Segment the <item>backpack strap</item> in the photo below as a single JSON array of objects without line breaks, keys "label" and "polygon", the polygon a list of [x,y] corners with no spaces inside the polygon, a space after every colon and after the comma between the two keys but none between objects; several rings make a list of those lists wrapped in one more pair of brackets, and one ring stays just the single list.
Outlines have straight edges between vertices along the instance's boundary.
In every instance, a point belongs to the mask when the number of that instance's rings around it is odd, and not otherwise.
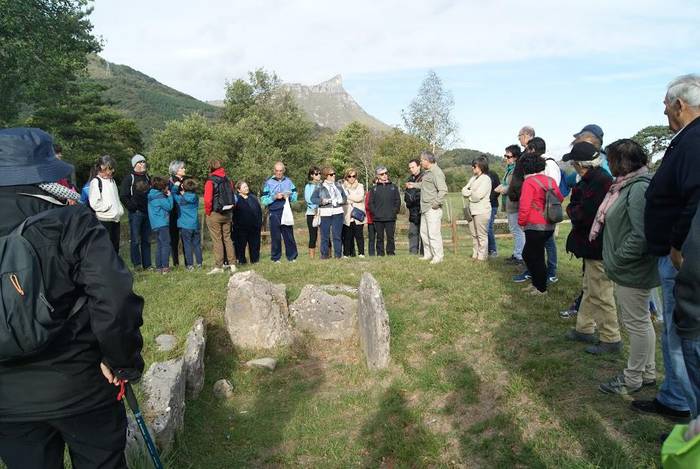
[{"label": "backpack strap", "polygon": [[133,172],[132,171],[131,176],[130,194],[133,198],[133,187],[135,180],[135,176]]}]

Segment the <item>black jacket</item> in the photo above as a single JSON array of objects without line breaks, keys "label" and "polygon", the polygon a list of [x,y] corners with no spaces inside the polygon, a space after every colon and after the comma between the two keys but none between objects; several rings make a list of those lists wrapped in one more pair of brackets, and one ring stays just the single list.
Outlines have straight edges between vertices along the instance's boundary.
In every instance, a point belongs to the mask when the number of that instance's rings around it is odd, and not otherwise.
[{"label": "black jacket", "polygon": [[490,195],[490,199],[491,207],[499,207],[499,200],[500,194],[495,191],[496,187],[500,186],[500,179],[498,175],[493,171],[489,171],[488,176],[489,174],[492,184],[492,190]]},{"label": "black jacket", "polygon": [[589,241],[589,234],[599,207],[608,192],[613,180],[611,176],[600,167],[590,169],[572,189],[570,202],[566,210],[572,224],[572,228],[567,238],[566,251],[572,253],[578,258],[597,260],[602,260],[602,243],[603,237],[602,233],[593,241]]},{"label": "black jacket", "polygon": [[247,229],[260,229],[262,226],[262,211],[261,206],[258,200],[253,194],[249,194],[247,199],[245,199],[239,195],[236,196],[236,202],[233,211],[233,217],[234,231],[236,228]]},{"label": "black jacket", "polygon": [[[421,216],[420,197],[421,192],[420,189],[414,188],[412,189],[406,189],[404,193],[404,201],[409,213],[409,222],[419,225]],[[411,175],[407,180],[407,182],[420,182],[423,177],[424,173],[422,170],[417,176]]]},{"label": "black jacket", "polygon": [[139,329],[142,324],[143,299],[133,292],[131,274],[114,251],[107,232],[99,223],[92,212],[86,206],[58,207],[41,199],[17,194],[21,192],[42,194],[35,186],[0,187],[0,235],[6,235],[29,216],[50,209],[50,214],[26,228],[24,235],[36,250],[40,261],[48,300],[59,314],[67,314],[80,296],[87,296],[87,304],[70,319],[63,330],[45,350],[31,358],[0,364],[0,421],[37,421],[81,414],[113,403],[118,391],[117,387],[108,383],[100,371],[100,362],[104,361],[119,375],[133,380],[139,377],[144,365],[141,355],[142,339]]},{"label": "black jacket", "polygon": [[[121,182],[119,194],[122,202],[129,212],[139,211],[146,214],[148,213],[147,207],[148,205],[147,195],[150,188],[150,177],[145,173],[138,173],[132,172],[132,173],[124,177]],[[149,188],[144,191],[138,191],[132,186],[139,181],[143,181],[147,183]]]},{"label": "black jacket", "polygon": [[370,209],[372,216],[374,222],[386,222],[395,221],[401,205],[401,200],[398,187],[390,182],[384,183],[378,183],[371,188]]},{"label": "black jacket", "polygon": [[645,232],[649,253],[659,256],[667,255],[672,247],[680,250],[687,235],[700,198],[700,118],[696,118],[674,137],[666,151],[661,163],[646,192],[645,223]]},{"label": "black jacket", "polygon": [[676,307],[674,313],[674,322],[681,337],[689,339],[697,339],[700,335],[700,210],[697,210],[685,243],[682,249],[684,260],[675,281],[674,295],[676,299]]}]

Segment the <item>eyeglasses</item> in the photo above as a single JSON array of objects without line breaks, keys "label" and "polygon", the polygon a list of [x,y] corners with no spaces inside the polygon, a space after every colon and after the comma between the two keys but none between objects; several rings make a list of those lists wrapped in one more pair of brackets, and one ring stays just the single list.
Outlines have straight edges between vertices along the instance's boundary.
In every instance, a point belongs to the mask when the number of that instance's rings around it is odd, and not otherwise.
[{"label": "eyeglasses", "polygon": [[352,178],[356,178],[358,176],[356,175],[352,174],[354,175],[348,175],[347,177],[348,179]]},{"label": "eyeglasses", "polygon": [[334,176],[337,174],[335,173],[329,173],[326,175],[330,176]]},{"label": "eyeglasses", "polygon": [[320,175],[320,172],[313,172],[312,174],[313,176],[317,176]]},{"label": "eyeglasses", "polygon": [[378,174],[378,176],[385,176],[388,174],[385,172],[383,173]]}]

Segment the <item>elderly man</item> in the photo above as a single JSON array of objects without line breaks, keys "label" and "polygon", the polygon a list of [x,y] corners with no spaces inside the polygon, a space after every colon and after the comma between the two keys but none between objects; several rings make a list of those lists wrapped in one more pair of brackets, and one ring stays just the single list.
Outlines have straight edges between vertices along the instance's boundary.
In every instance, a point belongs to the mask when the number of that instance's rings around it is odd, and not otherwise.
[{"label": "elderly man", "polygon": [[421,154],[421,165],[425,171],[423,178],[421,182],[408,183],[407,187],[421,189],[420,209],[421,213],[421,237],[424,247],[424,253],[423,260],[430,260],[431,265],[442,262],[444,257],[443,244],[441,231],[442,207],[448,190],[444,174],[437,164],[434,154],[425,150]]},{"label": "elderly man", "polygon": [[132,265],[135,270],[150,269],[152,264],[151,259],[151,247],[150,242],[151,228],[149,220],[147,207],[148,203],[147,198],[148,189],[138,191],[138,187],[150,188],[150,180],[147,170],[147,164],[144,156],[137,154],[131,158],[132,173],[122,179],[119,194],[121,200],[128,212],[128,217],[130,233],[130,254]]},{"label": "elderly man", "polygon": [[279,160],[274,166],[274,174],[266,180],[263,187],[261,200],[264,205],[268,207],[269,213],[269,225],[271,240],[271,261],[279,263],[282,253],[282,239],[284,240],[286,257],[288,261],[294,262],[298,255],[297,247],[292,226],[284,225],[281,224],[282,214],[286,200],[292,203],[297,201],[297,190],[295,185],[289,178],[285,176],[285,165]]},{"label": "elderly man", "polygon": [[[369,206],[373,219],[376,232],[376,256],[395,255],[395,227],[397,215],[400,209],[401,201],[399,190],[390,180],[387,168],[383,166],[379,166],[376,170],[377,181],[370,191],[369,198],[370,196]],[[386,237],[386,246],[384,241]]]},{"label": "elderly man", "polygon": [[700,196],[700,97],[700,74],[680,76],[670,83],[664,100],[665,110],[670,129],[676,133],[669,145],[659,167],[647,189],[644,226],[649,252],[659,257],[659,272],[662,284],[664,328],[662,335],[662,347],[665,375],[665,379],[655,399],[651,401],[633,401],[631,407],[640,411],[656,413],[669,417],[687,417],[689,411],[696,415],[698,410],[697,400],[689,377],[688,366],[691,375],[697,376],[699,346],[694,332],[689,329],[681,317],[674,317],[675,303],[674,290],[678,269],[682,264],[681,249],[687,238]]}]

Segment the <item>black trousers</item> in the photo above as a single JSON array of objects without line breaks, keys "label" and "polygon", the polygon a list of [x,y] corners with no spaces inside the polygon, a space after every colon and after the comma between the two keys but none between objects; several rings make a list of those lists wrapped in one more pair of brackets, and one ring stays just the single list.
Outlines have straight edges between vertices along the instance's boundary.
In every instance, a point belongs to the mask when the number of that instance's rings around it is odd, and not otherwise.
[{"label": "black trousers", "polygon": [[318,231],[319,231],[318,227],[314,227],[313,224],[314,215],[306,215],[306,221],[309,234],[308,249],[315,249],[316,247],[318,236]]},{"label": "black trousers", "polygon": [[363,229],[364,225],[355,223],[353,220],[350,225],[343,225],[342,235],[343,243],[343,253],[345,256],[354,257],[356,254],[355,245],[357,245],[357,254],[364,255],[364,233]]},{"label": "black trousers", "polygon": [[124,405],[120,402],[115,401],[106,407],[80,415],[41,422],[15,423],[0,423],[0,457],[9,469],[63,469],[64,447],[67,444],[74,469],[121,469],[127,467],[124,452],[126,440],[126,427],[127,423]]},{"label": "black trousers", "polygon": [[261,227],[243,226],[237,223],[233,230],[233,238],[237,259],[239,264],[244,264],[247,262],[246,255],[246,246],[248,249],[251,263],[257,263],[260,257],[261,235]]},{"label": "black trousers", "polygon": [[[374,224],[376,232],[376,252],[378,256],[391,255],[395,255],[395,221],[376,221],[375,219]],[[386,246],[385,248],[384,241],[386,237]]]},{"label": "black trousers", "polygon": [[376,252],[376,231],[374,223],[367,223],[368,231],[368,252],[369,256],[375,256]]},{"label": "black trousers", "polygon": [[553,231],[525,230],[525,236],[526,240],[522,255],[523,259],[532,278],[532,283],[534,287],[543,292],[547,290],[547,268],[545,260],[545,244],[549,238],[553,236]]},{"label": "black trousers", "polygon": [[110,239],[114,247],[116,253],[119,254],[120,234],[120,223],[118,222],[101,221],[100,222],[105,228],[108,231]]}]

